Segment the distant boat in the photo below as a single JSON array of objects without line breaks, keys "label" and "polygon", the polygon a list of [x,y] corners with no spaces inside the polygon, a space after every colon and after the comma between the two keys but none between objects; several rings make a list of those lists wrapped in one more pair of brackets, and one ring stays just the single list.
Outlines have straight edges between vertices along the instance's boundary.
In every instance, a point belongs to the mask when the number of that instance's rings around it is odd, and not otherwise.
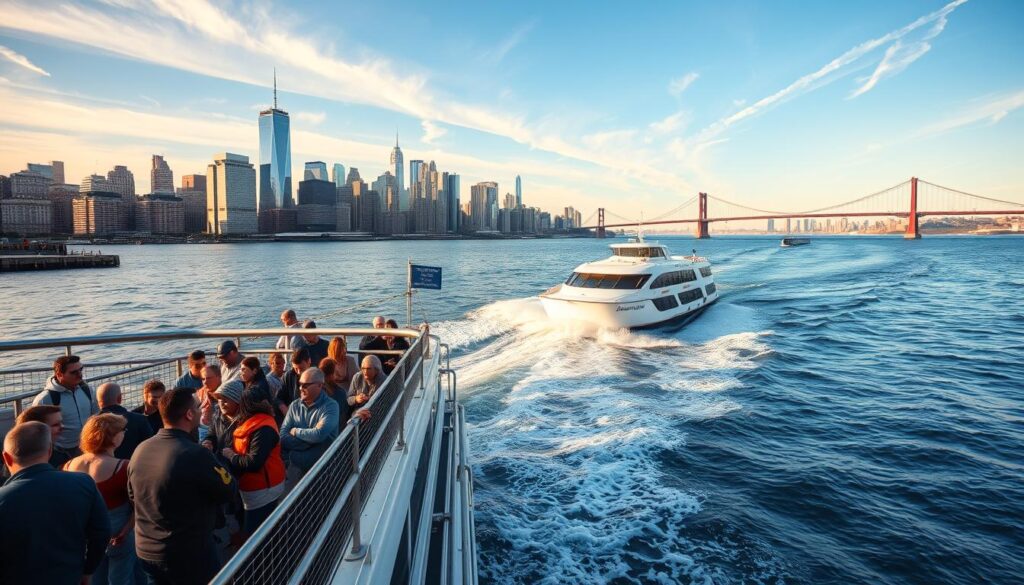
[{"label": "distant boat", "polygon": [[780,246],[784,248],[788,247],[792,247],[811,244],[810,238],[792,238],[786,237],[781,240]]}]

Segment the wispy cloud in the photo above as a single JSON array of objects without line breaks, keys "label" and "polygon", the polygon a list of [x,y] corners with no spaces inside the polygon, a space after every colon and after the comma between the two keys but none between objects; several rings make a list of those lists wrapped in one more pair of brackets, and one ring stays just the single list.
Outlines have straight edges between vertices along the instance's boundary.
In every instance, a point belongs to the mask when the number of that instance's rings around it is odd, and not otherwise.
[{"label": "wispy cloud", "polygon": [[650,129],[657,134],[667,134],[675,132],[681,129],[685,126],[688,116],[687,112],[683,111],[679,111],[668,116],[649,125]]},{"label": "wispy cloud", "polygon": [[439,138],[443,136],[447,133],[447,129],[436,124],[429,120],[422,120],[421,125],[423,130],[423,134],[421,138],[421,141],[427,144],[432,144]]},{"label": "wispy cloud", "polygon": [[162,107],[159,101],[149,96],[142,94],[138,96],[144,100],[144,101],[157,108]]},{"label": "wispy cloud", "polygon": [[699,74],[695,72],[690,72],[680,77],[671,80],[668,87],[668,90],[671,95],[678,98],[684,93],[693,82],[697,80]]},{"label": "wispy cloud", "polygon": [[524,41],[536,24],[532,22],[523,25],[519,27],[499,42],[494,48],[484,51],[480,56],[481,59],[492,64],[498,64],[516,47]]},{"label": "wispy cloud", "polygon": [[956,129],[981,123],[996,124],[1018,109],[1024,108],[1024,90],[1019,90],[1015,93],[992,96],[972,102],[968,107],[937,122],[925,127],[915,135],[922,138],[941,134]]},{"label": "wispy cloud", "polygon": [[292,114],[292,117],[299,121],[307,124],[311,126],[316,126],[322,124],[326,118],[326,112],[309,112],[303,111]]},{"label": "wispy cloud", "polygon": [[25,56],[5,46],[0,45],[0,56],[17,65],[38,74],[49,77],[50,73],[38,66],[34,64]]},{"label": "wispy cloud", "polygon": [[849,99],[855,98],[874,88],[881,79],[893,76],[901,72],[931,49],[930,41],[939,35],[945,28],[948,21],[947,16],[955,8],[968,0],[958,0],[947,5],[938,12],[933,24],[923,37],[917,40],[911,40],[905,43],[898,39],[887,49],[882,60],[877,66],[871,76],[864,80],[861,86],[850,94]]},{"label": "wispy cloud", "polygon": [[[929,50],[919,45],[933,38],[944,29],[948,14],[968,0],[954,0],[938,10],[921,17],[909,24],[877,38],[863,42],[845,52],[817,70],[801,77],[786,87],[714,123],[701,133],[700,140],[711,140],[738,122],[755,116],[788,100],[833,82],[848,73],[851,66],[863,64],[867,56],[884,46],[892,44],[883,56],[875,74],[863,84],[857,95],[869,90],[882,78],[897,73]],[[928,24],[934,24],[924,39],[909,44],[906,50],[900,40]],[[901,47],[893,49],[897,44]]]}]

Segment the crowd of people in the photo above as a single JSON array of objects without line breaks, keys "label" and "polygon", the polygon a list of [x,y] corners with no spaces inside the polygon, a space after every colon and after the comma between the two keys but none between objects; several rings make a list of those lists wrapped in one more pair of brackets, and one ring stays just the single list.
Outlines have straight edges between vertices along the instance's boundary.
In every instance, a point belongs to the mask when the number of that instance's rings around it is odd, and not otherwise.
[{"label": "crowd of people", "polygon": [[[53,362],[53,376],[4,438],[2,455],[8,477],[0,491],[0,583],[188,584],[208,582],[221,567],[223,550],[236,549],[268,518],[284,495],[309,471],[352,417],[371,418],[365,406],[400,360],[398,355],[371,353],[410,348],[406,338],[382,335],[364,336],[359,346],[362,362],[349,352],[345,338],[321,339],[312,320],[300,322],[292,309],[281,314],[284,325],[301,331],[280,338],[264,366],[257,357],[243,355],[234,341],[226,340],[217,347],[218,366],[207,364],[206,353],[199,349],[188,354],[187,370],[170,388],[155,378],[142,386],[142,405],[130,411],[122,405],[122,387],[110,381],[92,389],[84,380],[84,365],[78,356],[61,356]],[[372,323],[375,329],[397,328],[396,323],[377,316]]]}]

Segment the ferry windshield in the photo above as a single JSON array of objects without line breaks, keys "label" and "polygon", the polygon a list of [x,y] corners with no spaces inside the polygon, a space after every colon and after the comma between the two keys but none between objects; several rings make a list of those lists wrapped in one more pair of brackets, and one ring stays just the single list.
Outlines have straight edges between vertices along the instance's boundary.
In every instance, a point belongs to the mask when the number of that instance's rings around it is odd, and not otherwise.
[{"label": "ferry windshield", "polygon": [[613,256],[630,257],[666,257],[662,247],[617,247],[613,249]]},{"label": "ferry windshield", "polygon": [[626,275],[604,274],[573,273],[564,283],[568,286],[587,288],[620,289],[641,289],[650,277],[650,275]]}]

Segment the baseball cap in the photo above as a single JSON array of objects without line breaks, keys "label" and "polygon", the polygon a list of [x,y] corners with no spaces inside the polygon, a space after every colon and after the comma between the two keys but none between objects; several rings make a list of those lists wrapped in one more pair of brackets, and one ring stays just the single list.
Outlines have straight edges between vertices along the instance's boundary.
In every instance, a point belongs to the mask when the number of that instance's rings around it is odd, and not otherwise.
[{"label": "baseball cap", "polygon": [[224,340],[218,347],[217,352],[217,356],[220,357],[228,354],[234,351],[237,351],[237,347],[234,341],[230,340]]}]

